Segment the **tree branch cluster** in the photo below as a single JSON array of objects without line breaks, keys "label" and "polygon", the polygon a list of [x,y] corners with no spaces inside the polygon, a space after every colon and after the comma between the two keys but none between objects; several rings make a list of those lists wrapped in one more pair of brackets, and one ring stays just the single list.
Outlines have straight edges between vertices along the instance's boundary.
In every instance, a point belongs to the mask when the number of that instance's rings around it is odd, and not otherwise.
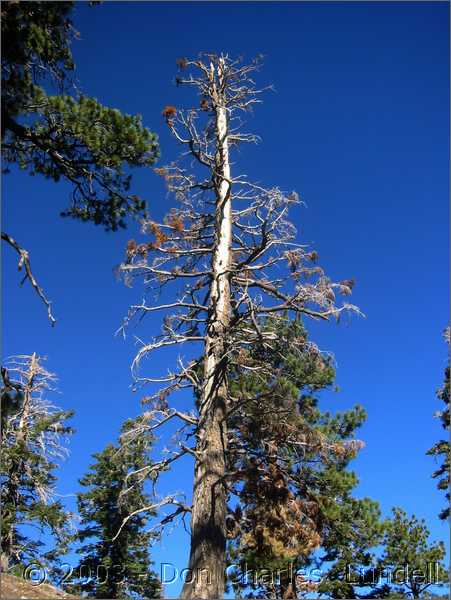
[{"label": "tree branch cluster", "polygon": [[[257,142],[259,137],[243,131],[242,116],[250,112],[264,90],[257,87],[251,75],[260,68],[259,58],[247,65],[238,60],[207,54],[195,60],[180,59],[177,83],[194,87],[198,96],[198,106],[184,109],[166,105],[163,115],[170,130],[184,150],[179,161],[156,170],[176,200],[176,204],[161,222],[144,220],[141,228],[146,240],[142,244],[130,239],[120,272],[128,284],[137,278],[145,285],[145,296],[140,303],[131,306],[121,328],[123,333],[133,320],[142,320],[148,313],[161,312],[163,321],[161,333],[142,345],[133,362],[132,369],[137,384],[163,384],[145,398],[152,427],[159,427],[176,417],[183,421],[181,431],[189,430],[188,439],[195,439],[197,428],[193,413],[183,416],[168,404],[168,396],[176,391],[191,390],[197,398],[206,384],[201,378],[202,346],[205,342],[211,309],[212,261],[218,241],[217,202],[223,180],[223,165],[215,123],[216,110],[225,106],[228,119],[227,141],[233,150],[245,142]],[[355,306],[346,301],[339,303],[336,296],[348,297],[352,292],[354,280],[331,281],[317,263],[317,252],[298,241],[296,228],[290,220],[289,211],[302,204],[298,194],[252,182],[244,174],[232,176],[228,182],[232,201],[232,237],[230,266],[218,276],[228,276],[231,293],[231,319],[224,332],[225,349],[221,365],[228,371],[257,373],[263,378],[276,377],[269,363],[253,361],[248,352],[257,346],[269,352],[277,352],[277,335],[290,319],[306,316],[318,320],[339,319],[343,312],[360,312]],[[185,345],[193,342],[201,357],[185,364],[180,357],[177,369],[160,378],[141,376],[139,367],[143,358],[163,348]],[[231,414],[252,399],[229,396],[227,411]],[[318,349],[294,338],[292,351],[319,353]],[[289,440],[300,450],[312,441]],[[270,318],[275,325],[268,329],[262,325]],[[195,454],[195,446],[188,451]]]}]

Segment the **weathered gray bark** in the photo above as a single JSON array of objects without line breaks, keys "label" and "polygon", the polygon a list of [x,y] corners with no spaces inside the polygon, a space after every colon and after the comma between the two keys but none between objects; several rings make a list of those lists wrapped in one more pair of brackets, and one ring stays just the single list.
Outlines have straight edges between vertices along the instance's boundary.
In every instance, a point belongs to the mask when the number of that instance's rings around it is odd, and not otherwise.
[{"label": "weathered gray bark", "polygon": [[204,385],[199,408],[198,440],[196,448],[197,454],[195,467],[191,524],[191,545],[189,563],[189,574],[181,595],[182,598],[222,598],[224,594],[224,578],[226,543],[226,518],[227,498],[225,486],[227,438],[226,421],[228,392],[226,375],[225,340],[230,319],[230,263],[232,228],[231,191],[228,140],[228,120],[227,111],[221,101],[222,71],[220,61],[217,74],[211,64],[212,86],[216,86],[216,127],[217,143],[215,180],[216,196],[216,245],[212,262],[212,278],[204,357]]}]

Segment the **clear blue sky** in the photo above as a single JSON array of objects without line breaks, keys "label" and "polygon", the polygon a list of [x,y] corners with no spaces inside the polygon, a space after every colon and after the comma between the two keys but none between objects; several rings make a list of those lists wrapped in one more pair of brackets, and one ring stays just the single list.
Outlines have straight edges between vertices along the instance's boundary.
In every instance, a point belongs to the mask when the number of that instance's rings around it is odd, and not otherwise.
[{"label": "clear blue sky", "polygon": [[[321,348],[335,353],[340,393],[326,395],[322,406],[339,411],[361,402],[368,411],[368,421],[359,433],[367,445],[354,465],[361,480],[356,493],[378,499],[385,514],[395,504],[426,518],[434,539],[448,539],[448,528],[436,517],[445,500],[430,476],[436,465],[424,452],[443,434],[434,412],[441,408],[434,391],[442,383],[447,351],[441,334],[449,319],[448,240],[449,82],[449,4],[444,2],[192,3],[109,2],[91,9],[86,2],[77,5],[73,19],[82,36],[73,46],[81,90],[127,113],[142,113],[145,124],[161,136],[162,164],[175,158],[178,152],[160,115],[164,105],[190,103],[190,91],[174,86],[175,59],[207,50],[251,57],[260,52],[267,56],[258,81],[274,84],[277,93],[268,93],[248,125],[264,139],[259,146],[244,149],[240,161],[244,172],[266,184],[299,191],[308,206],[294,215],[303,241],[315,245],[322,265],[333,278],[356,278],[354,301],[367,316],[339,324],[310,325],[311,335]],[[126,240],[139,236],[134,228],[115,234],[58,217],[68,200],[68,187],[14,172],[3,179],[3,227],[31,252],[33,269],[53,301],[58,323],[53,330],[47,323],[45,310],[27,285],[20,290],[15,255],[4,248],[4,354],[37,352],[48,357],[48,366],[60,379],[59,405],[77,410],[70,457],[61,469],[59,489],[72,507],[78,479],[86,470],[92,453],[101,450],[116,434],[124,419],[139,412],[139,395],[131,393],[129,365],[136,349],[132,335],[125,341],[113,336],[129,304],[142,298],[139,286],[129,290],[114,278],[113,269],[122,259]],[[163,215],[174,201],[167,196],[160,179],[149,170],[136,173],[134,191],[148,199],[153,214]],[[180,530],[155,549],[154,558],[184,564],[189,538]],[[192,489],[190,464],[168,476],[166,489]],[[155,318],[140,326],[135,333],[145,340],[154,333],[159,322]],[[155,356],[146,366],[152,373],[164,370],[168,364]],[[176,596],[179,587],[168,587],[168,595]]]}]

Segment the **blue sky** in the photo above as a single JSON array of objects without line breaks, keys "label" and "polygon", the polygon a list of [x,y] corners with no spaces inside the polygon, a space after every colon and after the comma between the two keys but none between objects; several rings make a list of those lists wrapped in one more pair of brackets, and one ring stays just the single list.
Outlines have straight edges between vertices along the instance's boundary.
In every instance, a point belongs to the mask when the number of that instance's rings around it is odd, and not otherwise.
[{"label": "blue sky", "polygon": [[[448,527],[436,518],[445,500],[430,476],[436,465],[424,452],[443,434],[433,413],[441,407],[434,393],[442,382],[447,350],[441,334],[449,319],[448,209],[449,115],[449,4],[444,2],[268,2],[192,3],[109,2],[91,9],[86,2],[77,4],[73,20],[82,37],[73,44],[80,89],[107,104],[129,113],[141,113],[145,124],[160,135],[162,154],[160,166],[178,155],[160,113],[165,104],[190,104],[191,92],[174,86],[175,58],[205,51],[222,51],[250,58],[261,52],[267,58],[257,81],[274,86],[247,125],[263,138],[260,145],[243,149],[238,166],[256,181],[299,191],[307,206],[294,214],[301,240],[317,248],[321,264],[333,279],[356,278],[353,300],[367,316],[336,324],[308,324],[312,337],[322,349],[335,353],[339,393],[324,395],[323,407],[341,411],[359,402],[368,410],[368,420],[359,434],[367,445],[354,464],[361,481],[356,493],[379,500],[385,514],[396,504],[426,519],[434,539],[448,540]],[[132,334],[124,341],[114,335],[130,303],[141,300],[140,286],[129,289],[115,279],[113,269],[121,261],[127,239],[138,236],[134,226],[116,234],[58,217],[68,201],[69,188],[14,171],[3,179],[3,227],[30,251],[34,272],[53,301],[58,323],[53,329],[47,324],[45,310],[27,285],[20,289],[15,257],[9,249],[3,250],[4,284],[4,355],[37,352],[48,357],[48,367],[60,377],[58,404],[76,411],[70,457],[61,468],[59,490],[73,507],[78,478],[87,470],[91,455],[115,437],[123,420],[140,412],[139,395],[131,392],[130,364],[136,348]],[[148,200],[153,215],[163,215],[173,202],[153,171],[136,172],[133,189]],[[154,559],[183,565],[190,541],[181,529],[155,548]],[[188,462],[167,477],[166,488],[191,490],[191,466]],[[148,339],[159,325],[156,317],[130,333]],[[166,370],[168,355],[147,364],[152,373]],[[178,586],[168,586],[167,595],[177,596]]]}]

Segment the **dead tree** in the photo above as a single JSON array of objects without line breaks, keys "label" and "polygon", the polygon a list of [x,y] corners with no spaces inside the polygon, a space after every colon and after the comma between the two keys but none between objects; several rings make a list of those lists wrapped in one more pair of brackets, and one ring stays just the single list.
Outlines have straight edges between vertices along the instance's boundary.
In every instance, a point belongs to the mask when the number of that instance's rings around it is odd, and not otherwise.
[{"label": "dead tree", "polygon": [[2,515],[1,550],[1,565],[3,570],[29,559],[50,559],[52,552],[41,555],[39,550],[43,543],[25,535],[20,529],[23,524],[36,527],[42,532],[47,529],[55,536],[58,548],[66,544],[70,516],[64,509],[60,501],[55,499],[55,486],[56,478],[53,472],[59,463],[67,454],[66,441],[72,429],[63,422],[73,415],[72,411],[60,411],[46,399],[47,392],[52,390],[56,376],[43,368],[43,359],[34,354],[11,357],[2,368],[1,405],[1,444],[2,462],[0,470]]},{"label": "dead tree", "polygon": [[[244,142],[258,142],[257,136],[242,131],[242,116],[258,104],[262,89],[257,88],[251,76],[260,66],[259,58],[246,65],[225,55],[203,54],[196,60],[180,59],[177,84],[193,86],[199,95],[197,107],[181,110],[168,105],[162,113],[172,133],[185,150],[179,162],[156,170],[165,180],[177,203],[162,222],[145,221],[142,232],[150,235],[150,240],[140,244],[130,239],[121,271],[126,280],[143,279],[147,291],[142,303],[131,307],[123,325],[154,311],[164,312],[162,332],[148,343],[143,343],[133,363],[137,384],[164,384],[147,398],[149,427],[156,429],[174,418],[182,422],[172,454],[142,472],[143,477],[151,475],[155,478],[174,461],[189,453],[195,461],[192,509],[175,497],[162,498],[158,506],[176,504],[175,510],[163,518],[165,524],[190,509],[191,523],[190,575],[182,591],[182,598],[221,598],[224,593],[227,497],[229,472],[227,419],[230,412],[236,410],[241,399],[231,397],[228,387],[228,374],[232,366],[267,375],[268,364],[251,365],[242,360],[248,348],[260,343],[270,350],[275,333],[260,327],[265,318],[279,319],[281,324],[296,314],[322,320],[339,317],[343,310],[356,308],[349,304],[336,305],[335,292],[350,295],[354,281],[331,282],[316,264],[317,253],[296,241],[296,229],[288,218],[288,209],[302,203],[295,192],[287,193],[276,187],[266,188],[232,171],[231,152]],[[160,378],[140,376],[137,368],[142,359],[154,351],[188,342],[195,344],[188,361],[179,360],[179,368]],[[196,410],[189,412],[168,406],[169,393],[191,388],[197,399]],[[299,352],[305,352],[304,342],[299,341]],[[173,283],[172,297],[166,288]],[[157,300],[161,293],[165,293],[165,301]],[[194,446],[187,443],[195,438]]]}]

